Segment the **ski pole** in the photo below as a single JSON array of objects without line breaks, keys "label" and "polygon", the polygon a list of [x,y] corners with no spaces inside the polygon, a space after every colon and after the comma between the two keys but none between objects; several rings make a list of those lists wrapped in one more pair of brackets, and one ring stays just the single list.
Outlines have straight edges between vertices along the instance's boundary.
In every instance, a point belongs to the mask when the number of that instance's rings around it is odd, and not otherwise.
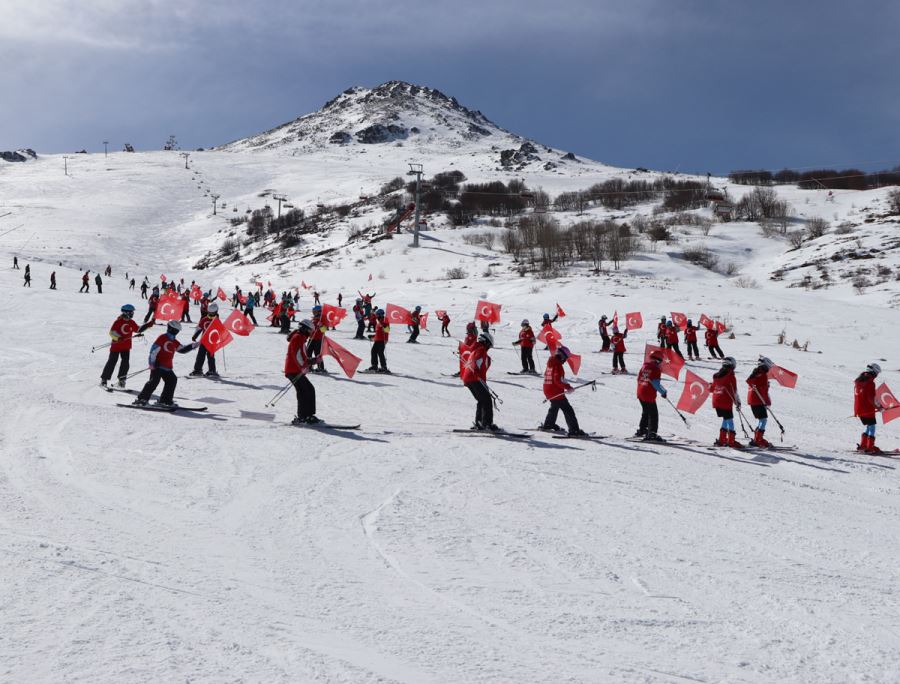
[{"label": "ski pole", "polygon": [[288,384],[277,392],[275,396],[264,405],[266,407],[273,407],[279,400],[285,396],[292,386],[295,386],[297,380],[308,373],[311,366],[312,361],[308,361],[307,370],[298,374],[297,379],[291,379]]},{"label": "ski pole", "polygon": [[494,409],[499,411],[499,407],[503,402],[497,393],[488,387],[488,386],[484,380],[480,380],[481,384],[484,388],[489,394],[491,398],[493,403]]},{"label": "ski pole", "polygon": [[690,424],[686,418],[673,403],[669,400],[667,396],[663,398],[665,398],[668,403],[679,416],[687,427],[690,428]]},{"label": "ski pole", "polygon": [[554,396],[550,398],[545,398],[542,403],[546,403],[549,401],[555,400],[561,397],[565,396],[565,394],[570,393],[582,388],[589,386],[592,388],[592,391],[596,391],[596,387],[597,379],[589,381],[576,386],[567,392],[563,392]]},{"label": "ski pole", "polygon": [[91,348],[91,353],[93,353],[98,350],[110,347],[113,343],[109,342],[102,345],[95,346]]},{"label": "ski pole", "polygon": [[736,396],[729,391],[729,395],[732,399],[734,403],[735,408],[738,414],[742,432],[745,438],[749,438],[749,434],[745,425],[745,419],[741,410],[739,402]]},{"label": "ski pole", "polygon": [[[765,406],[767,413],[771,416],[778,426],[780,430],[781,434],[781,441],[783,441],[785,430],[783,426],[772,411],[769,406]],[[756,387],[751,388],[757,396],[763,403],[765,405],[763,398]]]},{"label": "ski pole", "polygon": [[223,346],[222,351],[223,369],[224,369],[227,374],[227,364],[225,356],[224,348]]},{"label": "ski pole", "polygon": [[129,379],[148,370],[149,370],[149,366],[148,368],[144,368],[140,370],[134,372],[126,376],[126,379]]}]

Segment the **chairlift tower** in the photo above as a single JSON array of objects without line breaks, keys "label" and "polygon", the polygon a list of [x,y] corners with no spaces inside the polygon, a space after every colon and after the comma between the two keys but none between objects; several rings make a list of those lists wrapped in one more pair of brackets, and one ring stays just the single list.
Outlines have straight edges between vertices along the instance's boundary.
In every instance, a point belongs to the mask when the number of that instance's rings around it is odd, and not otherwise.
[{"label": "chairlift tower", "polygon": [[184,158],[185,162],[185,169],[189,168],[188,164],[188,160],[190,155],[190,153],[186,152],[181,152],[180,155]]},{"label": "chairlift tower", "polygon": [[278,195],[272,194],[272,198],[278,202],[278,211],[277,216],[280,220],[281,214],[281,210],[282,202],[287,200],[287,197],[284,195]]},{"label": "chairlift tower", "polygon": [[212,194],[211,197],[212,197],[213,209],[213,216],[217,215],[217,202],[218,198],[222,195],[216,194]]},{"label": "chairlift tower", "polygon": [[409,163],[410,169],[406,175],[414,175],[416,179],[415,215],[414,219],[415,223],[414,228],[414,239],[412,245],[414,247],[419,247],[419,233],[420,211],[420,190],[421,180],[423,173],[423,164]]},{"label": "chairlift tower", "polygon": [[104,153],[105,157],[108,157],[108,147],[109,141],[105,140],[101,142],[104,146]]}]

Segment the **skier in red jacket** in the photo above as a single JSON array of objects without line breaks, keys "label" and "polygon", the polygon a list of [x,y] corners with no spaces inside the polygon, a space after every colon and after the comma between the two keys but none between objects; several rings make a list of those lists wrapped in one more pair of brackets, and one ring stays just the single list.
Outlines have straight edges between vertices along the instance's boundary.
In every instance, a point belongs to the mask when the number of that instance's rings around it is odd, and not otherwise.
[{"label": "skier in red jacket", "polygon": [[493,404],[491,394],[487,384],[487,372],[491,364],[491,360],[488,354],[494,343],[492,335],[488,332],[481,332],[478,337],[469,357],[462,367],[461,374],[461,380],[470,391],[477,402],[475,422],[472,427],[473,430],[480,430],[499,431],[500,429],[493,421]]},{"label": "skier in red jacket", "polygon": [[678,328],[674,325],[673,321],[668,321],[665,328],[666,346],[674,351],[680,358],[684,358],[679,347],[679,333]]},{"label": "skier in red jacket", "polygon": [[565,394],[572,391],[572,386],[565,379],[564,364],[571,354],[567,347],[560,345],[548,360],[543,379],[543,390],[545,397],[550,402],[550,407],[543,423],[539,430],[559,432],[563,429],[555,423],[560,409],[566,420],[569,436],[585,436],[587,433],[580,429],[575,413]]},{"label": "skier in red jacket", "polygon": [[298,324],[298,328],[287,336],[288,346],[284,367],[284,373],[294,386],[297,399],[297,414],[292,421],[293,425],[308,424],[313,424],[321,422],[315,415],[316,409],[316,393],[314,387],[308,378],[311,360],[307,354],[307,344],[314,327],[311,321],[304,319]]},{"label": "skier in red jacket", "polygon": [[661,365],[664,359],[659,351],[651,353],[649,358],[640,369],[637,379],[637,397],[640,403],[642,411],[639,427],[634,437],[642,437],[647,441],[663,441],[658,435],[658,409],[656,404],[657,392],[664,398],[667,397],[667,392],[661,384]]},{"label": "skier in red jacket", "polygon": [[686,327],[684,331],[684,339],[687,349],[689,360],[699,360],[700,356],[697,344],[697,333],[699,328],[693,325],[692,320],[688,319]]},{"label": "skier in red jacket", "polygon": [[449,330],[449,324],[451,320],[447,312],[444,312],[442,317],[440,319],[442,325],[441,334],[443,338],[445,336],[450,337],[452,336]]},{"label": "skier in red jacket", "polygon": [[600,336],[601,336],[602,344],[601,352],[610,352],[610,338],[608,332],[608,323],[606,315],[602,315],[598,323],[598,328]]},{"label": "skier in red jacket", "polygon": [[153,321],[140,325],[133,321],[135,307],[129,303],[121,306],[120,315],[112,324],[109,333],[112,342],[108,359],[101,373],[101,386],[106,387],[114,372],[118,361],[121,357],[118,375],[118,387],[124,388],[129,369],[129,361],[133,335],[141,333],[153,325]]},{"label": "skier in red jacket", "polygon": [[711,358],[715,359],[717,357],[725,359],[724,354],[720,348],[718,342],[719,331],[714,327],[708,327],[705,333],[705,344],[707,347]]},{"label": "skier in red jacket", "polygon": [[666,348],[667,344],[666,329],[666,317],[662,316],[658,325],[657,330],[657,337],[660,347]]},{"label": "skier in red jacket", "polygon": [[734,408],[740,409],[740,402],[737,393],[737,387],[735,374],[736,362],[733,357],[725,357],[721,369],[714,374],[712,385],[712,405],[718,417],[723,418],[718,439],[713,443],[717,446],[729,446],[735,448],[743,448],[743,445],[735,441]]},{"label": "skier in red jacket", "polygon": [[881,373],[881,366],[877,363],[870,363],[854,382],[854,415],[859,418],[864,427],[860,442],[856,450],[871,454],[879,454],[883,452],[875,445],[876,415],[881,409],[876,396],[875,378]]},{"label": "skier in red jacket", "polygon": [[763,448],[772,446],[764,437],[767,424],[768,411],[767,407],[771,406],[768,372],[775,364],[768,358],[761,355],[757,366],[746,380],[749,387],[747,401],[755,418],[759,421],[753,437],[750,441],[750,445]]},{"label": "skier in red jacket", "polygon": [[316,304],[312,309],[313,317],[311,321],[312,327],[312,332],[307,343],[307,355],[311,358],[317,359],[315,366],[311,371],[321,373],[326,371],[321,356],[321,348],[323,339],[327,330],[327,325],[323,322],[321,317],[322,309],[321,305]]},{"label": "skier in red jacket", "polygon": [[520,346],[521,359],[522,365],[522,373],[527,373],[536,374],[535,364],[533,357],[533,349],[535,342],[535,335],[529,324],[529,321],[526,319],[521,322],[521,327],[518,338],[513,344],[515,346]]},{"label": "skier in red jacket", "polygon": [[145,314],[144,322],[152,321],[155,322],[155,318],[156,308],[160,298],[159,287],[154,286],[151,294],[148,300],[148,310],[146,316]]},{"label": "skier in red jacket", "polygon": [[627,374],[627,370],[625,366],[624,357],[624,353],[626,352],[625,341],[628,332],[627,327],[621,334],[617,326],[613,326],[613,334],[611,340],[613,355],[613,365],[612,374]]},{"label": "skier in red jacket", "polygon": [[[209,352],[205,346],[201,344],[199,344],[195,364],[190,376],[202,376],[204,360],[208,362],[208,369],[205,375],[216,378],[220,376],[217,372],[214,354]],[[210,303],[207,311],[207,315],[200,319],[191,339],[195,341],[205,333],[214,320],[218,319],[218,304],[215,302]]]},{"label": "skier in red jacket", "polygon": [[374,341],[371,350],[371,364],[368,370],[373,372],[390,373],[387,367],[384,351],[389,339],[390,329],[390,325],[385,319],[385,313],[383,309],[378,309],[375,313],[376,322],[374,334],[368,336]]},{"label": "skier in red jacket", "polygon": [[200,343],[196,341],[191,344],[182,344],[175,338],[181,330],[181,323],[173,320],[168,322],[166,332],[158,337],[151,347],[148,361],[151,372],[150,378],[133,403],[138,406],[146,406],[153,392],[157,387],[160,381],[164,381],[164,387],[157,405],[165,407],[174,406],[173,398],[178,379],[173,370],[174,353],[187,353],[196,348]]}]

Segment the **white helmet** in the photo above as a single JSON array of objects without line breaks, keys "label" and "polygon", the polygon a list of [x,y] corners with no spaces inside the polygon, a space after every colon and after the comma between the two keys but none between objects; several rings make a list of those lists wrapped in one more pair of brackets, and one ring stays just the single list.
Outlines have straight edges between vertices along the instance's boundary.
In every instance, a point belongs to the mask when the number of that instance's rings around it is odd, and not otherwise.
[{"label": "white helmet", "polygon": [[759,356],[759,365],[763,366],[767,370],[771,369],[775,365],[773,361],[769,358],[765,356]]},{"label": "white helmet", "polygon": [[880,375],[881,371],[881,366],[877,363],[873,362],[868,365],[866,369],[871,372],[876,376]]},{"label": "white helmet", "polygon": [[167,328],[172,330],[176,333],[182,331],[182,326],[180,322],[176,320],[170,320],[167,324]]},{"label": "white helmet", "polygon": [[302,319],[298,325],[298,329],[305,329],[306,331],[313,332],[314,327],[311,321],[307,319]]},{"label": "white helmet", "polygon": [[486,331],[480,333],[477,340],[486,344],[490,347],[494,347],[494,340],[492,335]]},{"label": "white helmet", "polygon": [[219,308],[217,303],[216,302],[212,302],[208,305],[207,309],[208,313],[217,313]]}]

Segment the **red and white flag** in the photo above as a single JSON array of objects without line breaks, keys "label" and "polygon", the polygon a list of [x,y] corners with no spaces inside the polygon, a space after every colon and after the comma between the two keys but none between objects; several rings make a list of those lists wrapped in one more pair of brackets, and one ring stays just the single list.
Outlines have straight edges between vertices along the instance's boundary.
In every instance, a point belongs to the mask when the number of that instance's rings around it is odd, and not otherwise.
[{"label": "red and white flag", "polygon": [[429,312],[419,313],[419,324],[422,329],[427,329],[427,324]]},{"label": "red and white flag", "polygon": [[798,375],[779,366],[775,365],[768,371],[767,376],[781,385],[788,388],[795,388],[798,380]]},{"label": "red and white flag", "polygon": [[241,305],[246,305],[247,300],[247,296],[243,294],[241,294],[238,299]]},{"label": "red and white flag", "polygon": [[474,346],[465,345],[462,341],[458,343],[459,363],[459,370],[461,375],[466,367],[471,369],[470,358]]},{"label": "red and white flag", "polygon": [[227,294],[223,291],[221,287],[218,287],[217,292],[217,298],[223,301],[225,301],[228,299]]},{"label": "red and white flag", "polygon": [[163,282],[167,282],[167,278],[164,273],[160,275],[160,280]]},{"label": "red and white flag", "polygon": [[716,321],[715,323],[718,333],[722,333],[726,331],[727,327],[725,323],[720,321]]},{"label": "red and white flag", "polygon": [[442,310],[436,310],[435,312],[437,319],[442,321],[446,315],[446,311]]},{"label": "red and white flag", "polygon": [[[635,330],[640,329],[644,326],[641,312],[626,313],[626,328],[629,330]],[[616,325],[616,318],[614,317],[613,325]]]},{"label": "red and white flag", "polygon": [[674,312],[670,312],[673,323],[677,328],[681,330],[685,330],[687,326],[687,317],[684,313]]},{"label": "red and white flag", "polygon": [[157,304],[154,319],[163,321],[177,320],[181,319],[186,302],[176,295],[171,293],[167,293],[161,296]]},{"label": "red and white flag", "polygon": [[322,305],[321,319],[326,326],[331,327],[336,327],[343,319],[347,314],[347,310],[344,308],[340,308],[327,303]]},{"label": "red and white flag", "polygon": [[709,329],[713,328],[714,321],[708,317],[705,313],[701,313],[699,320],[699,324]]},{"label": "red and white flag", "polygon": [[242,336],[248,336],[255,327],[250,321],[248,317],[242,313],[239,309],[233,309],[230,315],[225,320],[223,324],[226,329],[230,332]]},{"label": "red and white flag", "polygon": [[566,316],[566,313],[562,309],[558,303],[556,305],[556,310],[558,318],[562,318]]},{"label": "red and white flag", "polygon": [[373,279],[373,277],[371,273],[368,276],[368,281],[372,281]]},{"label": "red and white flag", "polygon": [[233,337],[223,324],[220,319],[214,319],[208,327],[200,339],[201,344],[205,347],[210,354],[214,354],[232,341]]},{"label": "red and white flag", "polygon": [[655,352],[660,354],[663,358],[660,368],[661,372],[677,380],[680,376],[680,372],[685,364],[684,360],[672,350],[648,344],[645,346],[644,361],[645,363],[650,360],[651,354]]},{"label": "red and white flag", "polygon": [[900,403],[886,384],[882,383],[876,390],[876,401],[882,408],[882,418],[884,424],[888,423],[897,418],[900,418]]},{"label": "red and white flag", "polygon": [[580,369],[581,365],[582,359],[581,355],[570,353],[567,362],[571,369],[573,374],[577,375]]},{"label": "red and white flag", "polygon": [[682,394],[677,404],[678,409],[689,413],[694,414],[703,406],[710,393],[710,387],[709,383],[699,376],[688,370],[686,373],[686,378]]},{"label": "red and white flag", "polygon": [[332,356],[347,376],[348,378],[352,378],[361,362],[361,358],[357,357],[347,350],[326,336],[323,336],[321,354]]},{"label": "red and white flag", "polygon": [[402,325],[412,325],[412,316],[410,311],[402,307],[388,303],[385,308],[385,318],[391,326],[395,324]]},{"label": "red and white flag", "polygon": [[495,324],[500,322],[500,313],[502,305],[489,302],[485,300],[479,300],[476,306],[476,310],[474,318],[476,320]]},{"label": "red and white flag", "polygon": [[551,325],[543,327],[537,336],[537,340],[547,345],[551,351],[555,351],[562,339],[562,335]]},{"label": "red and white flag", "polygon": [[202,298],[203,294],[199,286],[195,285],[191,290],[190,296],[195,302],[199,302]]}]

